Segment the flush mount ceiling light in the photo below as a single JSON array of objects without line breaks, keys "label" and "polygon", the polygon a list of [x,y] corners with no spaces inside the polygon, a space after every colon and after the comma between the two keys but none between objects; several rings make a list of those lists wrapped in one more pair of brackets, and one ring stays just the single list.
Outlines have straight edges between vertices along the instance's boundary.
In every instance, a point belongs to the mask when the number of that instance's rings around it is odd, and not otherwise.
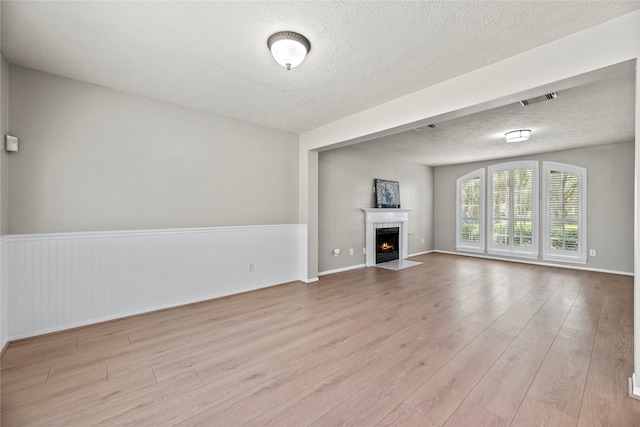
[{"label": "flush mount ceiling light", "polygon": [[505,136],[506,142],[510,143],[513,142],[519,142],[524,141],[529,139],[531,131],[529,130],[514,130],[516,131],[511,131],[506,133]]},{"label": "flush mount ceiling light", "polygon": [[304,59],[307,54],[310,50],[310,43],[308,39],[302,35],[294,32],[286,31],[278,32],[270,36],[267,41],[268,48],[270,49],[275,60],[280,64],[289,70],[294,67],[298,66]]}]

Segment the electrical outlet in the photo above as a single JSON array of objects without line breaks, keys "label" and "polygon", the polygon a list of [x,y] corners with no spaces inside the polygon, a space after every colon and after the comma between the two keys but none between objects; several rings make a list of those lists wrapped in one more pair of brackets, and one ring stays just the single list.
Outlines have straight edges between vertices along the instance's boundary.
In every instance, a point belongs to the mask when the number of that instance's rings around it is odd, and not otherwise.
[{"label": "electrical outlet", "polygon": [[362,250],[364,256],[365,254],[366,256],[366,247],[363,247],[363,252]]},{"label": "electrical outlet", "polygon": [[14,136],[6,135],[5,142],[5,147],[6,151],[11,152],[18,152],[18,138]]},{"label": "electrical outlet", "polygon": [[352,248],[350,248],[350,255],[353,255],[354,253],[354,249]]},{"label": "electrical outlet", "polygon": [[590,249],[589,254],[591,256],[595,257],[596,255],[596,250],[594,249]]},{"label": "electrical outlet", "polygon": [[422,238],[421,241],[422,244],[424,244],[424,238]]}]

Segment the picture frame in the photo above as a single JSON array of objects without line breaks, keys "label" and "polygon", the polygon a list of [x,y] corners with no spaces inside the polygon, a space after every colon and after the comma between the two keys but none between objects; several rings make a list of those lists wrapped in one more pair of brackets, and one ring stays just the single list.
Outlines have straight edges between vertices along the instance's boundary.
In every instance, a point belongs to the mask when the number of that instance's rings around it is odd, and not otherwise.
[{"label": "picture frame", "polygon": [[400,199],[399,182],[381,179],[375,179],[374,182],[375,187],[376,203],[376,208],[401,208]]}]

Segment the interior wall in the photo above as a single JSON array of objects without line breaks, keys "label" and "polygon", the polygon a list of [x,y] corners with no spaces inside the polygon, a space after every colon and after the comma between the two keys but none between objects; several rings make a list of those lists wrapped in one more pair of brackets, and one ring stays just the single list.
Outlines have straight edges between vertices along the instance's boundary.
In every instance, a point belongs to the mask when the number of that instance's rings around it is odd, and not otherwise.
[{"label": "interior wall", "polygon": [[2,137],[0,153],[0,235],[4,235],[8,234],[8,161],[9,155],[4,149],[4,137],[9,131],[9,64],[4,56],[0,56],[0,79],[1,83],[0,92],[0,101],[1,129]]},{"label": "interior wall", "polygon": [[4,149],[4,139],[6,134],[9,133],[8,118],[9,78],[9,65],[5,58],[0,53],[0,349],[3,349],[8,340],[8,291],[6,245],[6,239],[5,237],[8,232],[8,217],[7,212],[8,202],[7,198],[8,194],[8,154]]},{"label": "interior wall", "polygon": [[[587,231],[588,249],[596,249],[597,257],[588,257],[587,264],[583,267],[626,273],[634,273],[633,255],[634,249],[634,142],[564,151],[500,160],[439,167],[435,167],[434,186],[434,218],[436,225],[434,239],[435,249],[448,252],[458,252],[455,247],[456,180],[467,173],[486,166],[513,160],[542,160],[569,163],[587,168],[588,191],[587,200],[588,207],[587,216],[588,227]],[[549,261],[545,263],[564,264]]]},{"label": "interior wall", "polygon": [[298,223],[298,138],[296,134],[202,112],[12,65],[9,96],[11,131],[20,139],[20,151],[9,157],[8,234],[178,228]]},{"label": "interior wall", "polygon": [[[318,260],[320,273],[365,264],[365,256],[363,250],[365,243],[365,215],[361,208],[375,207],[375,200],[373,192],[374,178],[399,181],[402,208],[410,209],[409,216],[409,232],[408,253],[413,254],[433,250],[433,168],[423,165],[396,160],[376,155],[352,146],[319,153],[318,181],[319,195],[319,249]],[[339,257],[334,257],[332,251],[338,247],[341,251]],[[350,248],[354,249],[354,254],[350,255]]]}]

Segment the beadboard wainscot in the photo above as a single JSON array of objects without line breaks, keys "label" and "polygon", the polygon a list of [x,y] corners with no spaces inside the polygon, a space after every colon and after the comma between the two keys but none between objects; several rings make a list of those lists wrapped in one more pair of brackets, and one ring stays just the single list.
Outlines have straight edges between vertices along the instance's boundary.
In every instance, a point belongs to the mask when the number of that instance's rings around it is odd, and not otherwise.
[{"label": "beadboard wainscot", "polygon": [[4,351],[6,349],[8,341],[8,260],[7,254],[8,240],[8,236],[2,235],[0,238],[0,351]]},{"label": "beadboard wainscot", "polygon": [[6,263],[9,304],[6,328],[9,341],[142,313],[239,293],[299,280],[305,281],[307,266],[307,226],[303,224],[178,229],[9,235],[2,250]]}]

